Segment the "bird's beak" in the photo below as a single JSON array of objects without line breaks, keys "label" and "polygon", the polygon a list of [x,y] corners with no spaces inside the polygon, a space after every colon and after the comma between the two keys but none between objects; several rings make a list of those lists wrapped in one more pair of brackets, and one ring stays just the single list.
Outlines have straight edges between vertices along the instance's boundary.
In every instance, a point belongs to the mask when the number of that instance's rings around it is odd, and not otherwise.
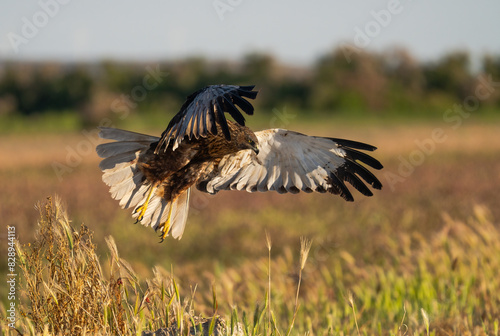
[{"label": "bird's beak", "polygon": [[259,149],[257,145],[255,145],[255,147],[253,149],[256,155],[260,154],[259,153]]}]

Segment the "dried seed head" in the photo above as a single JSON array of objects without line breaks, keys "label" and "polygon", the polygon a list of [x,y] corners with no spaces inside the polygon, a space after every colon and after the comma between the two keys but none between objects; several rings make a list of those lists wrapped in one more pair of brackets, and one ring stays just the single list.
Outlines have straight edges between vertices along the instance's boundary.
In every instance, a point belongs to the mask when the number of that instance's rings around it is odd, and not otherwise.
[{"label": "dried seed head", "polygon": [[312,244],[312,240],[309,240],[303,237],[301,237],[301,243],[300,256],[300,260],[301,270],[304,269],[306,261],[308,257],[309,252]]},{"label": "dried seed head", "polygon": [[429,317],[426,311],[422,308],[421,309],[421,313],[424,323],[426,327],[427,333],[428,336],[429,334],[429,325],[430,327]]},{"label": "dried seed head", "polygon": [[354,308],[354,299],[352,291],[349,290],[347,294],[347,299],[348,303],[351,308]]},{"label": "dried seed head", "polygon": [[271,237],[268,231],[267,230],[265,231],[266,237],[266,245],[269,251],[270,251],[272,246],[272,242]]}]

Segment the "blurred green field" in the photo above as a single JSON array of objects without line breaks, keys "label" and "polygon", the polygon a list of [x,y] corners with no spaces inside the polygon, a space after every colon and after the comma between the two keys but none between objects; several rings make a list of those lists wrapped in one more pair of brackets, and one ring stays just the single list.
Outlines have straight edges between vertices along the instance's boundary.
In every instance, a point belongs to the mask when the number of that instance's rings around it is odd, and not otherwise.
[{"label": "blurred green field", "polygon": [[[217,289],[220,314],[230,314],[234,304],[251,316],[257,304],[263,305],[267,286],[267,253],[265,231],[272,237],[272,257],[273,297],[280,327],[290,321],[296,287],[299,253],[299,237],[304,236],[314,240],[301,287],[300,308],[294,330],[298,334],[356,334],[356,321],[362,334],[385,334],[410,335],[427,333],[421,309],[427,313],[432,334],[497,334],[500,317],[499,242],[500,194],[497,189],[500,184],[500,123],[496,120],[463,119],[460,125],[440,120],[368,120],[332,118],[313,122],[299,116],[281,120],[249,119],[248,125],[255,130],[275,126],[311,134],[358,140],[380,148],[372,154],[386,166],[377,175],[385,187],[370,198],[354,193],[355,203],[347,203],[338,197],[322,194],[279,195],[275,193],[253,194],[242,192],[222,192],[214,197],[195,192],[185,233],[181,241],[168,239],[161,245],[153,230],[133,224],[129,211],[120,209],[101,180],[95,148],[95,130],[55,132],[9,132],[1,136],[0,209],[4,222],[2,238],[6,237],[6,225],[15,225],[21,244],[33,241],[38,214],[33,205],[56,193],[65,202],[74,226],[84,223],[92,230],[102,258],[108,257],[104,237],[114,236],[121,257],[130,262],[141,279],[150,278],[155,264],[173,272],[185,294],[196,285],[195,310],[202,314],[210,314],[213,283]],[[125,126],[131,130],[160,134],[166,122],[155,127],[145,124],[134,126],[130,120]],[[439,141],[432,137],[436,129],[442,130]],[[349,304],[349,293],[353,293],[353,306]],[[0,264],[4,271],[6,260],[1,260]]]}]

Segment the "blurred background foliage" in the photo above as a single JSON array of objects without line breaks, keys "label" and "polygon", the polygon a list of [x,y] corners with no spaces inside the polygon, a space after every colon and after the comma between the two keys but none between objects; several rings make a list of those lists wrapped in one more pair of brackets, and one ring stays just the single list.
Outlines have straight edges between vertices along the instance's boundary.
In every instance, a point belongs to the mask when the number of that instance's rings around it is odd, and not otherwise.
[{"label": "blurred background foliage", "polygon": [[[76,118],[76,127],[87,127],[96,125],[105,118],[123,119],[124,114],[133,110],[141,113],[175,113],[189,94],[209,84],[236,84],[241,85],[256,84],[260,94],[254,105],[264,113],[285,107],[291,110],[298,110],[307,115],[327,112],[336,115],[389,116],[438,117],[455,103],[463,102],[466,97],[473,94],[480,74],[486,74],[496,81],[500,78],[500,56],[485,55],[478,66],[472,66],[470,55],[463,51],[450,52],[434,62],[418,62],[407,50],[396,48],[382,53],[368,52],[357,50],[348,54],[340,47],[318,58],[311,66],[294,66],[283,64],[271,55],[260,53],[247,54],[240,61],[216,60],[198,57],[181,60],[163,61],[154,63],[106,61],[90,63],[75,63],[0,61],[0,118],[71,114]],[[500,93],[496,90],[486,101],[481,101],[481,110],[494,112],[500,105]],[[150,76],[156,71],[156,81]]]}]

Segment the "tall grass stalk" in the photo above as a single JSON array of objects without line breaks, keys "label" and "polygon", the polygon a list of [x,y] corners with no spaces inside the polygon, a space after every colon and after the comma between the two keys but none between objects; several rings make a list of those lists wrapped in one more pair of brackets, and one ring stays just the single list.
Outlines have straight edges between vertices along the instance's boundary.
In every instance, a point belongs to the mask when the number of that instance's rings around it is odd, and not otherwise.
[{"label": "tall grass stalk", "polygon": [[293,315],[292,320],[286,334],[288,336],[291,332],[293,328],[297,315],[299,307],[299,303],[298,302],[300,289],[302,278],[302,273],[306,263],[312,243],[312,240],[309,240],[303,237],[301,237],[300,260],[299,276],[298,280],[296,293],[295,298],[294,312]]},{"label": "tall grass stalk", "polygon": [[358,323],[357,318],[357,316],[355,308],[355,304],[353,295],[351,291],[349,291],[348,294],[348,302],[350,307],[351,307],[355,324],[357,333],[358,336],[360,336],[360,332]]},{"label": "tall grass stalk", "polygon": [[271,298],[272,294],[271,289],[271,256],[272,240],[270,235],[268,231],[267,230],[265,231],[266,237],[266,244],[268,251],[268,279],[267,300],[267,310],[268,310],[267,314],[268,322],[266,335],[271,329],[271,315],[272,303]]},{"label": "tall grass stalk", "polygon": [[426,334],[429,336],[430,334],[430,330],[429,332],[430,327],[429,318],[427,313],[422,307],[421,309],[421,313],[424,323],[426,331]]}]

